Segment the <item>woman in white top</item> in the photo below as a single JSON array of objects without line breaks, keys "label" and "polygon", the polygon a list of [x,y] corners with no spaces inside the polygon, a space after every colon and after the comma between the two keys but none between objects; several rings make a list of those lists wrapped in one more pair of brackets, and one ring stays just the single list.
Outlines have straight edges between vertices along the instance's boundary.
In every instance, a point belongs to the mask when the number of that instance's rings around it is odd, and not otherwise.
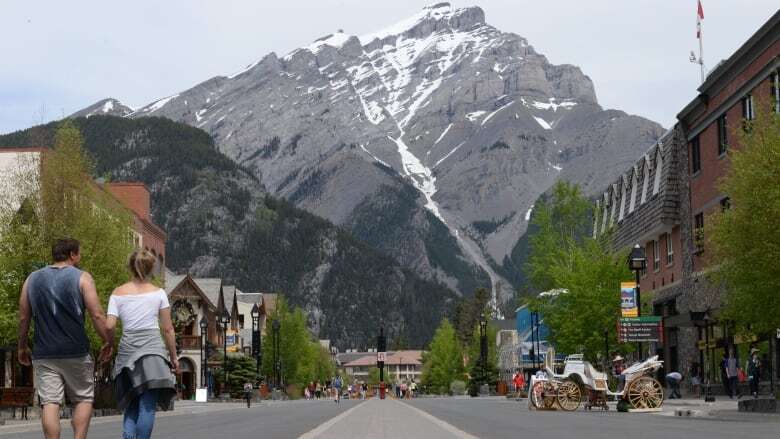
[{"label": "woman in white top", "polygon": [[118,318],[122,323],[123,333],[113,371],[118,408],[124,410],[123,439],[146,439],[150,437],[153,429],[156,409],[158,405],[164,410],[170,410],[176,393],[174,376],[171,371],[178,372],[178,363],[170,307],[166,292],[153,284],[149,280],[157,258],[147,250],[139,250],[130,255],[129,268],[133,276],[132,281],[122,285],[114,290],[109,300],[107,322],[109,329],[115,328]]}]

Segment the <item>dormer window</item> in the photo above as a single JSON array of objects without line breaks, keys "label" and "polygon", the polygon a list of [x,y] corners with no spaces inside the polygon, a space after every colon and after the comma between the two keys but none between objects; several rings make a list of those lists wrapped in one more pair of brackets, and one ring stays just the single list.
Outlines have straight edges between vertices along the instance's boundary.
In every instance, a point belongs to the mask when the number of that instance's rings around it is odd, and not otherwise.
[{"label": "dormer window", "polygon": [[629,208],[629,214],[635,210],[637,193],[637,182],[636,169],[634,169],[632,173],[631,188],[631,192]]},{"label": "dormer window", "polygon": [[654,173],[654,178],[653,195],[657,195],[660,189],[661,177],[663,166],[663,160],[660,148],[660,146],[657,152]]},{"label": "dormer window", "polygon": [[649,183],[650,178],[649,161],[645,160],[644,167],[643,180],[641,200],[640,204],[644,204],[647,199],[647,194]]}]

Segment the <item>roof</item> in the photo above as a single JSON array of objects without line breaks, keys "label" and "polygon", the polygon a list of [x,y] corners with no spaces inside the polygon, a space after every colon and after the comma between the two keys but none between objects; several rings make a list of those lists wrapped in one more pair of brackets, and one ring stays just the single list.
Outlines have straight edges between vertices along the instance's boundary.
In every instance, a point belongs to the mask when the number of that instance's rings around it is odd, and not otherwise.
[{"label": "roof", "polygon": [[[405,350],[403,351],[387,352],[385,365],[422,365],[422,355],[423,351],[417,350]],[[371,366],[376,364],[376,352],[370,353],[362,353],[361,357],[345,364],[346,367]]]},{"label": "roof", "polygon": [[46,152],[50,149],[43,147],[0,147],[0,153],[11,153],[34,152]]},{"label": "roof", "polygon": [[165,281],[164,288],[167,294],[170,295],[173,290],[186,278],[186,275],[178,275],[166,269],[165,277]]},{"label": "roof", "polygon": [[217,305],[219,301],[219,291],[222,280],[219,278],[193,278],[193,280],[198,287],[200,288],[212,304]]}]

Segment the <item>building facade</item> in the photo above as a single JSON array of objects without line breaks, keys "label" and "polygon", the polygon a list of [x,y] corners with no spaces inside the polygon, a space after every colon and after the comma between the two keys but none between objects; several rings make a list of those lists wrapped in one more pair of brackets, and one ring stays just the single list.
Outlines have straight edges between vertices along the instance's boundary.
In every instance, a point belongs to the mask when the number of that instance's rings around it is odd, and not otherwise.
[{"label": "building facade", "polygon": [[733,334],[731,323],[718,319],[726,290],[708,280],[706,274],[714,268],[708,265],[704,231],[709,218],[714,212],[730,208],[729,196],[720,192],[717,184],[729,169],[728,150],[740,147],[737,134],[760,111],[780,111],[780,12],[778,12],[729,58],[718,65],[698,89],[699,95],[678,114],[678,123],[648,150],[646,154],[607,189],[595,204],[594,234],[612,233],[615,249],[626,249],[638,243],[646,249],[647,269],[641,274],[642,314],[664,316],[664,341],[655,346],[655,352],[663,358],[666,371],[675,370],[687,375],[693,363],[701,364],[714,381],[720,381],[717,365],[722,354],[733,347],[738,355],[747,351],[747,345],[759,342],[758,338],[744,339]]}]

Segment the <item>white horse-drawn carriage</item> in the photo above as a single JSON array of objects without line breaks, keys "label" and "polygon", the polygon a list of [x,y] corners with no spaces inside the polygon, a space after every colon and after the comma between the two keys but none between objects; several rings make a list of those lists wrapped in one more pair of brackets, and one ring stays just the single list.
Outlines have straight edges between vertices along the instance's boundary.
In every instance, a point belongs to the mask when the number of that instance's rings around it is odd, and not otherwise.
[{"label": "white horse-drawn carriage", "polygon": [[656,355],[642,362],[636,363],[624,370],[619,377],[619,386],[614,392],[609,389],[607,374],[596,370],[590,362],[584,360],[581,354],[567,356],[565,360],[563,374],[556,374],[554,368],[554,352],[551,348],[547,353],[543,371],[530,379],[529,402],[532,407],[538,409],[553,409],[557,407],[567,411],[577,410],[585,398],[585,408],[590,409],[594,407],[608,409],[607,402],[609,398],[618,399],[618,403],[634,409],[658,409],[663,403],[663,387],[652,375],[663,365]]}]

